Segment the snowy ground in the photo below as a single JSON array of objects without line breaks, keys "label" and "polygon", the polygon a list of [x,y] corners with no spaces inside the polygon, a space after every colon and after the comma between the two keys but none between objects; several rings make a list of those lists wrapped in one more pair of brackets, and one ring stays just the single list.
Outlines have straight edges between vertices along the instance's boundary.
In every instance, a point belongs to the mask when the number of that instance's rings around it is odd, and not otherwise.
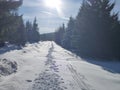
[{"label": "snowy ground", "polygon": [[[53,42],[47,41],[49,42],[41,42],[33,44],[28,44],[23,48],[18,50],[16,49],[9,50],[5,49],[5,51],[0,50],[0,59],[4,59],[9,60],[12,62],[16,62],[17,64],[17,72],[13,73],[10,75],[6,76],[0,75],[0,90],[120,90],[120,73],[115,73],[103,68],[102,64],[97,64],[100,62],[95,63],[91,63],[84,60],[72,53],[64,49],[57,45]],[[120,68],[120,62],[117,62],[118,68]],[[117,64],[114,61],[113,65],[114,64],[113,66]]]}]

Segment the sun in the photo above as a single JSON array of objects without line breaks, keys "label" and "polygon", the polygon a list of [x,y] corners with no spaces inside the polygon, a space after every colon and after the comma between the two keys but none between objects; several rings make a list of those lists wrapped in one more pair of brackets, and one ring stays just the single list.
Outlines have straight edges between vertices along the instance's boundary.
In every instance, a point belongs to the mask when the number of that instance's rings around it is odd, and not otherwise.
[{"label": "sun", "polygon": [[45,0],[45,5],[50,8],[60,8],[62,3],[61,4],[61,0]]}]

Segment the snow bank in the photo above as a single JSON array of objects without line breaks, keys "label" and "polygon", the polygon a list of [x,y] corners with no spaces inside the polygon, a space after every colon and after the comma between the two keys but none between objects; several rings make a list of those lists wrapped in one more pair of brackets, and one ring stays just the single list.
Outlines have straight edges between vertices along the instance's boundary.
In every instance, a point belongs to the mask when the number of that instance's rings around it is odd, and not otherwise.
[{"label": "snow bank", "polygon": [[17,63],[15,61],[13,62],[9,60],[5,59],[0,59],[0,75],[6,76],[16,72],[17,70]]}]

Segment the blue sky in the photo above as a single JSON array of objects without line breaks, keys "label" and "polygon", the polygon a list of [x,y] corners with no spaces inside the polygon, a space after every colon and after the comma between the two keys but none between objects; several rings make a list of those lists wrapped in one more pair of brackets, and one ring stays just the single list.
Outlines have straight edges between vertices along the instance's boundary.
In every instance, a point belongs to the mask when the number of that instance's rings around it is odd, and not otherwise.
[{"label": "blue sky", "polygon": [[[34,17],[37,17],[37,21],[39,25],[40,34],[41,33],[46,33],[53,32],[63,23],[67,24],[68,21],[70,16],[76,17],[77,14],[81,5],[82,0],[60,0],[61,2],[61,6],[59,6],[59,10],[60,8],[59,12],[55,9],[57,8],[51,8],[46,6],[45,4],[45,0],[28,0],[23,0],[23,4],[21,8],[19,10],[20,14],[23,14],[23,17],[25,21],[28,20],[33,21]],[[114,11],[116,12],[120,11],[120,0],[116,0],[116,5]],[[46,0],[46,1],[50,1],[48,0]]]}]

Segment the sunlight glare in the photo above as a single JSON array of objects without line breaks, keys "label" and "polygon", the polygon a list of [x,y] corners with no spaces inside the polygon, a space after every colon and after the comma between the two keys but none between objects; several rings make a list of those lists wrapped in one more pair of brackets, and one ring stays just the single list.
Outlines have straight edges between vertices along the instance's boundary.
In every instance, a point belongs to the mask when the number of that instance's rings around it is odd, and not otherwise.
[{"label": "sunlight glare", "polygon": [[45,5],[50,8],[56,8],[54,9],[59,8],[61,7],[61,0],[45,0]]}]

